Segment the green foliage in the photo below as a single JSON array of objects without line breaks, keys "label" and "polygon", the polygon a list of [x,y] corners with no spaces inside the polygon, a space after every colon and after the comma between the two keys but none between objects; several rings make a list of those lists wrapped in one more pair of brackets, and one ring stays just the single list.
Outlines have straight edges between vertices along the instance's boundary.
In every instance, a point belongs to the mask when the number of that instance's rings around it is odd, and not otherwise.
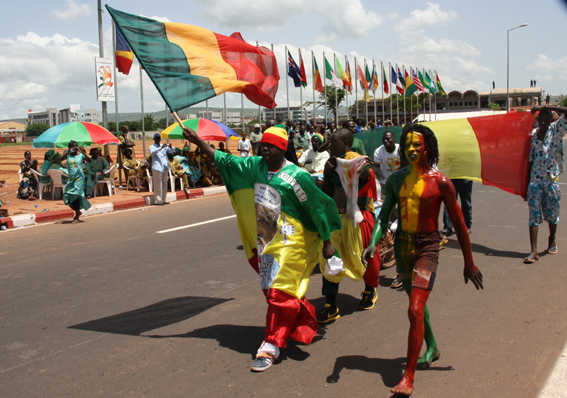
[{"label": "green foliage", "polygon": [[325,99],[326,97],[327,110],[332,112],[335,119],[337,115],[342,102],[346,95],[346,91],[343,89],[335,89],[335,87],[327,84],[324,88],[324,92],[319,94],[319,100],[317,103],[317,108],[324,107],[325,105]]},{"label": "green foliage", "polygon": [[116,123],[114,122],[107,122],[107,130],[108,130],[113,133],[116,133],[117,131],[116,127]]},{"label": "green foliage", "polygon": [[166,124],[166,118],[162,118],[158,121],[157,126],[160,129],[165,129],[167,127]]},{"label": "green foliage", "polygon": [[144,127],[146,131],[153,131],[155,127],[155,122],[152,114],[149,114],[144,117]]},{"label": "green foliage", "polygon": [[247,126],[254,126],[256,124],[260,124],[260,121],[258,119],[254,119],[248,123]]},{"label": "green foliage", "polygon": [[28,136],[38,136],[50,128],[48,124],[44,123],[37,123],[35,124],[30,124],[26,126],[25,134]]},{"label": "green foliage", "polygon": [[565,107],[567,107],[567,98],[564,98],[566,99],[562,99],[564,100],[560,102],[560,106]]},{"label": "green foliage", "polygon": [[489,108],[494,111],[497,111],[501,109],[500,105],[496,103],[488,103],[488,108]]}]

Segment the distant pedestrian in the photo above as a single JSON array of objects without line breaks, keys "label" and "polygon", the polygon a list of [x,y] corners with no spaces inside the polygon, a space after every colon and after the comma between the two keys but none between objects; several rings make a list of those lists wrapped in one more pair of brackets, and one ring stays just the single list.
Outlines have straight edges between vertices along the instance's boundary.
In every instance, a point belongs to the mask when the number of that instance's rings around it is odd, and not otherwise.
[{"label": "distant pedestrian", "polygon": [[76,141],[70,141],[68,146],[69,150],[62,155],[61,161],[67,160],[67,168],[68,180],[65,186],[65,190],[63,196],[64,203],[74,210],[75,214],[72,223],[78,223],[82,221],[79,218],[81,213],[81,209],[88,210],[91,206],[85,195],[85,178],[83,170],[85,161],[90,163],[91,159],[86,153],[83,147],[79,148]]},{"label": "distant pedestrian", "polygon": [[167,183],[170,165],[169,167],[168,155],[169,153],[173,154],[174,152],[171,145],[166,143],[160,145],[161,137],[160,133],[154,133],[154,143],[148,148],[152,159],[152,175],[154,195],[154,205],[164,205],[169,203],[166,202],[167,188]]}]

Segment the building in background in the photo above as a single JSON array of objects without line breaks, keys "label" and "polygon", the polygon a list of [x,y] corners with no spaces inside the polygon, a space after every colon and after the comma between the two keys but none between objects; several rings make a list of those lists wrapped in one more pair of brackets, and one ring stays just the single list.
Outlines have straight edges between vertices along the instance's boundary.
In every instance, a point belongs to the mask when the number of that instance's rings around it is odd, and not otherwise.
[{"label": "building in background", "polygon": [[265,109],[264,113],[265,115],[265,120],[273,119],[285,122],[289,120],[294,121],[307,120],[311,120],[312,111],[298,106],[299,107],[277,107],[273,109]]}]

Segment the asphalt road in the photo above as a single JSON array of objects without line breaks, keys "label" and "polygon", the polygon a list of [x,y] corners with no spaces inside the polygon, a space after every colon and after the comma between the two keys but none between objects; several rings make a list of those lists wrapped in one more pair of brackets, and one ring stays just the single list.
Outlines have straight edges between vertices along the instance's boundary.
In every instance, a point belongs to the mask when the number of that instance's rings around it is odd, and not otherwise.
[{"label": "asphalt road", "polygon": [[[227,195],[206,198],[85,218],[84,224],[57,223],[0,232],[0,397],[295,397],[390,397],[389,389],[398,382],[404,369],[408,327],[406,295],[388,287],[395,274],[394,268],[383,271],[378,303],[372,311],[355,312],[364,284],[344,280],[338,301],[343,317],[321,329],[312,346],[290,342],[282,352],[282,361],[264,374],[250,373],[251,360],[263,337],[266,306],[257,276],[248,265],[240,246],[235,217],[165,233],[161,231],[234,215]],[[414,397],[537,397],[567,340],[567,291],[563,284],[563,250],[567,250],[565,221],[558,226],[559,256],[544,255],[533,265],[522,264],[522,257],[528,252],[527,207],[521,198],[475,183],[473,198],[473,245],[475,261],[485,275],[484,292],[462,282],[462,257],[454,236],[441,254],[438,277],[428,304],[442,357],[430,370],[417,372]],[[307,296],[317,308],[322,307],[321,275],[313,275]],[[540,252],[547,247],[547,227],[540,232]]]}]

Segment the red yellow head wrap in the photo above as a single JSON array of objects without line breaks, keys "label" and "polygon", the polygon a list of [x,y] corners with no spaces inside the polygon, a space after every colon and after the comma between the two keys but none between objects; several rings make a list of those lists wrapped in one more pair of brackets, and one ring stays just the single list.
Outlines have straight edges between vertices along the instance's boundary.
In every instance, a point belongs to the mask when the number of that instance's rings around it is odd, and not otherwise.
[{"label": "red yellow head wrap", "polygon": [[277,127],[270,127],[264,131],[262,136],[261,143],[268,143],[273,145],[284,151],[287,149],[288,141],[287,131],[285,129]]}]

